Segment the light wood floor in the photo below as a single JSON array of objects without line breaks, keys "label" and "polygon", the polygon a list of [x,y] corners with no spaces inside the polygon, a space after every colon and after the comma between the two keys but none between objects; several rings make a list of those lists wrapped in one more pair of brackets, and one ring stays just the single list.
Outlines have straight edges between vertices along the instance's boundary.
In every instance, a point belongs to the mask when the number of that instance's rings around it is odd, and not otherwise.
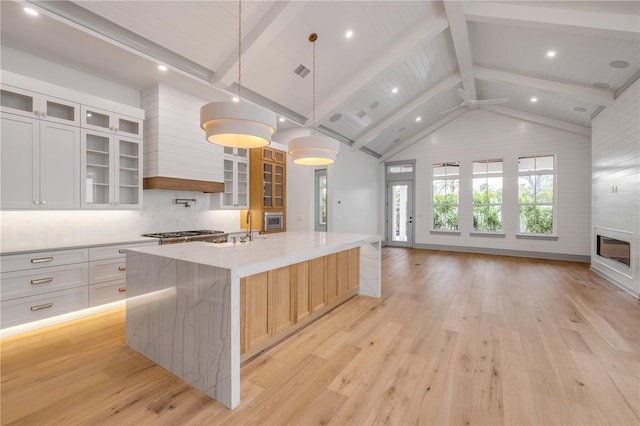
[{"label": "light wood floor", "polygon": [[43,425],[240,424],[280,425],[288,424],[499,425],[603,424],[638,425],[640,421],[640,302],[590,272],[587,264],[393,248],[383,249],[383,299],[356,297],[293,337],[242,368],[242,404],[231,412],[124,345],[124,310],[119,310],[40,331],[2,340],[1,424]]}]

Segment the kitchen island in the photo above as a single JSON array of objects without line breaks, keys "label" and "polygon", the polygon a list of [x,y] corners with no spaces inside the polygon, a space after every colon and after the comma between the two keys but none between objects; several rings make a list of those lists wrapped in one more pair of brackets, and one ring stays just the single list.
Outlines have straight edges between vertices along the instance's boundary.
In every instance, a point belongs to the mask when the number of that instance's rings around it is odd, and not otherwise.
[{"label": "kitchen island", "polygon": [[355,294],[373,297],[381,296],[380,239],[379,235],[313,232],[288,232],[259,237],[250,242],[221,244],[197,242],[132,249],[127,252],[127,284],[126,331],[127,345],[233,410],[240,402],[240,366],[242,358],[256,353],[290,334]]}]

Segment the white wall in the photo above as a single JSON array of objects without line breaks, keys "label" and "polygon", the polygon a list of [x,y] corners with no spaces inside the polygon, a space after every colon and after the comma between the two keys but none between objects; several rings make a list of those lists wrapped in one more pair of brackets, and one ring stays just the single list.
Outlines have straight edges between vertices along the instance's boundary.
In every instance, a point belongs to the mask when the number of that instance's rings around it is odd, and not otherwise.
[{"label": "white wall", "polygon": [[3,45],[1,51],[2,69],[22,75],[75,90],[135,107],[140,107],[140,92],[136,89],[103,79],[47,60]]},{"label": "white wall", "polygon": [[[341,143],[341,150],[334,164],[327,166],[328,202],[328,231],[375,234],[380,234],[378,208],[380,201],[378,193],[379,164],[377,159],[358,151],[353,152],[349,146]],[[314,170],[325,167],[312,167],[293,164],[289,158],[287,166],[287,230],[314,231]],[[296,128],[277,132],[274,136],[274,140],[283,145],[281,149],[286,150],[286,146],[292,138],[310,135],[308,129]]]},{"label": "white wall", "polygon": [[[590,254],[590,141],[587,137],[482,110],[468,111],[437,131],[392,157],[387,161],[416,160],[415,205],[416,212],[415,229],[415,242],[418,246],[425,245],[449,246],[568,255],[576,255],[582,258]],[[518,239],[517,170],[518,156],[531,154],[555,154],[557,163],[557,194],[556,223],[557,241],[545,240]],[[471,197],[472,189],[472,161],[477,160],[500,158],[504,160],[503,217],[503,230],[506,238],[498,238],[469,236],[472,229]],[[433,163],[461,161],[459,226],[461,235],[432,235],[431,173]],[[384,215],[382,203],[379,208],[380,214]],[[384,201],[384,193],[381,188],[380,196]]]},{"label": "white wall", "polygon": [[[592,154],[593,167],[592,172],[592,228],[590,233],[592,252],[592,268],[638,296],[640,289],[640,79],[627,89],[613,104],[602,111],[592,122],[593,133]],[[631,237],[632,268],[625,270],[616,267],[615,263],[596,256],[596,241],[592,233],[595,227],[624,232]]]}]

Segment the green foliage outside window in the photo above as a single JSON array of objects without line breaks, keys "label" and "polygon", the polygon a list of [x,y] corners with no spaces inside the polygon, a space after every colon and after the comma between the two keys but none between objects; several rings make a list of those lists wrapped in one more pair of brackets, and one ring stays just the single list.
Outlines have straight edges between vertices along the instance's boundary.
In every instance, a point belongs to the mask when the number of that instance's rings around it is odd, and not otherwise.
[{"label": "green foliage outside window", "polygon": [[554,188],[553,175],[532,175],[530,176],[519,176],[519,183],[520,223],[520,232],[524,233],[543,234],[553,234],[553,210]]},{"label": "green foliage outside window", "polygon": [[473,195],[473,229],[479,231],[498,232],[502,230],[501,212],[502,192],[502,188],[495,189],[490,187],[487,183],[483,183],[478,188],[474,188]]}]

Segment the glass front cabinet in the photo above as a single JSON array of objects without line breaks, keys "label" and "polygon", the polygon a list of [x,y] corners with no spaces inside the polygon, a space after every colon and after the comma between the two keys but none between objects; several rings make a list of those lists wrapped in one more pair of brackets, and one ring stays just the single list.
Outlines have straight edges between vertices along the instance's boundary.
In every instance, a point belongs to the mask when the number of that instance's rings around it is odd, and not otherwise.
[{"label": "glass front cabinet", "polygon": [[82,130],[82,151],[81,166],[83,174],[81,190],[82,208],[104,208],[125,209],[141,207],[142,193],[142,140],[114,135],[96,131]]},{"label": "glass front cabinet", "polygon": [[217,197],[212,197],[212,208],[235,210],[246,210],[249,206],[249,149],[225,147],[223,159],[224,192]]}]

